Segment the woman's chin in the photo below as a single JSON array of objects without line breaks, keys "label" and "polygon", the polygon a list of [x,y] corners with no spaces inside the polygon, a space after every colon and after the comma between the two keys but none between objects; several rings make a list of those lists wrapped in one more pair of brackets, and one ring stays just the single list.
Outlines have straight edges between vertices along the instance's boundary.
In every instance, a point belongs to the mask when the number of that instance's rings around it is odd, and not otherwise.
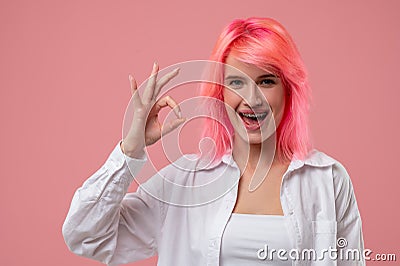
[{"label": "woman's chin", "polygon": [[270,134],[264,133],[262,134],[260,130],[256,131],[245,131],[245,132],[241,130],[240,132],[235,132],[235,135],[239,135],[241,140],[246,143],[250,145],[258,145],[270,139],[274,134],[268,133]]}]

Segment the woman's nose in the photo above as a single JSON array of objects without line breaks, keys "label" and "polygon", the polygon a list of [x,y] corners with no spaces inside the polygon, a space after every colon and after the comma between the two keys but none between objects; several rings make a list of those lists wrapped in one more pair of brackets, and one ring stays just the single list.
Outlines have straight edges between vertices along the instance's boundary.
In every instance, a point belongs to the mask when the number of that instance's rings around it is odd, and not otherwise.
[{"label": "woman's nose", "polygon": [[262,105],[264,99],[262,94],[260,90],[256,84],[254,84],[250,86],[246,89],[246,94],[244,98],[246,103],[249,107],[257,107]]}]

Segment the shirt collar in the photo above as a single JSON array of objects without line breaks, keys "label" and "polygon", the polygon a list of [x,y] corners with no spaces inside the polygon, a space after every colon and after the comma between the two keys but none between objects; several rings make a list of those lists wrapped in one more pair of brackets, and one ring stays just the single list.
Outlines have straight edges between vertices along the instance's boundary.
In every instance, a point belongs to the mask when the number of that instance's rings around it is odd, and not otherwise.
[{"label": "shirt collar", "polygon": [[336,162],[336,160],[324,153],[316,149],[312,149],[306,157],[305,159],[293,159],[290,164],[288,169],[291,170],[295,170],[307,165],[315,167],[324,167],[332,165]]},{"label": "shirt collar", "polygon": [[[306,157],[305,159],[292,159],[288,167],[288,171],[292,171],[300,168],[306,165],[317,167],[324,167],[332,165],[336,162],[336,160],[324,153],[316,149],[312,149]],[[237,169],[237,165],[233,158],[231,151],[222,156],[221,160],[217,160],[207,166],[206,169],[211,169],[223,163],[229,166],[236,167]]]}]

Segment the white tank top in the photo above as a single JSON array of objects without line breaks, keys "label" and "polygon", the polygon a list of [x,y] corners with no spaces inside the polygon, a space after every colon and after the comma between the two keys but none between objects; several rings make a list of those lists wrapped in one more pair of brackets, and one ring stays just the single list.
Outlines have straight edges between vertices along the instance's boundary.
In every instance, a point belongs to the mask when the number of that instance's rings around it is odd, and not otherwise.
[{"label": "white tank top", "polygon": [[[285,226],[284,216],[276,215],[260,215],[250,214],[232,213],[224,231],[222,238],[220,260],[220,266],[235,266],[244,265],[248,266],[259,265],[292,265],[292,262],[288,254],[291,248],[289,235]],[[286,260],[278,259],[278,249],[286,250],[285,256],[281,253],[281,257],[289,258]],[[276,250],[274,253],[272,249]],[[271,261],[271,255],[273,259]]]}]

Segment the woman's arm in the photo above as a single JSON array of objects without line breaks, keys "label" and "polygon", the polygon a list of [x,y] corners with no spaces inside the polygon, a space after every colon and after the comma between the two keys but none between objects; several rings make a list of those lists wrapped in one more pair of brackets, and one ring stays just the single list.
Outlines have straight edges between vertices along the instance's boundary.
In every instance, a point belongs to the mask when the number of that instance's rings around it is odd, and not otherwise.
[{"label": "woman's arm", "polygon": [[[125,195],[134,175],[138,173],[146,159],[135,159],[127,157],[127,161],[118,144],[112,152],[103,166],[86,181],[75,193],[62,230],[65,240],[70,250],[76,254],[97,260],[111,265],[144,259],[155,255],[157,247],[156,242],[157,233],[160,228],[159,209],[158,202],[139,187],[136,192]],[[132,175],[129,170],[133,171]]]},{"label": "woman's arm", "polygon": [[[141,96],[138,92],[136,82],[131,75],[129,76],[132,93],[133,117],[129,131],[123,140],[116,146],[104,165],[85,182],[82,187],[77,190],[73,198],[69,212],[63,226],[63,232],[64,238],[70,250],[79,255],[95,259],[110,265],[125,263],[150,257],[156,253],[157,234],[161,227],[159,215],[159,201],[154,199],[141,188],[140,186],[135,193],[126,194],[130,184],[145,162],[144,148],[154,143],[160,139],[162,134],[166,134],[176,128],[186,120],[181,117],[180,109],[176,102],[169,96],[157,99],[162,87],[178,74],[179,69],[175,69],[157,80],[158,66],[155,62],[145,89]],[[166,107],[170,107],[178,117],[164,126],[158,120],[159,111]],[[151,186],[151,182],[146,184]]]},{"label": "woman's arm", "polygon": [[[364,249],[364,245],[362,229],[362,222],[351,180],[346,170],[342,164],[338,163],[333,166],[333,174],[335,185],[335,197],[337,221],[337,239],[343,238],[344,239],[337,248],[339,257],[338,260],[338,265],[365,265],[365,260],[363,256]],[[360,255],[360,258],[356,257],[356,261],[352,257]]]}]

